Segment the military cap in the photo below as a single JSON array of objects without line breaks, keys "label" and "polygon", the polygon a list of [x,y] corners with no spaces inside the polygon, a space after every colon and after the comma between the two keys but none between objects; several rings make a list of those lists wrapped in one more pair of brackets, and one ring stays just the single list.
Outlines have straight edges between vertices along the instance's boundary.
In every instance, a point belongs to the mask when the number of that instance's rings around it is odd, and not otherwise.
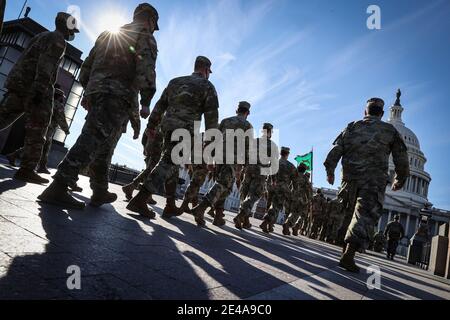
[{"label": "military cap", "polygon": [[304,171],[308,170],[308,165],[307,167],[305,163],[300,163],[297,168],[299,171]]},{"label": "military cap", "polygon": [[75,17],[65,12],[58,12],[55,21],[56,28],[59,30],[67,30],[71,31],[75,33],[79,33],[80,32],[78,28],[78,22]]},{"label": "military cap", "polygon": [[247,110],[250,111],[251,105],[250,103],[245,101],[240,101],[242,102],[239,102],[238,108],[242,108]]},{"label": "military cap", "polygon": [[316,192],[318,194],[322,194],[322,189],[320,188],[318,188]]},{"label": "military cap", "polygon": [[269,123],[264,123],[263,128],[265,130],[273,130],[273,125]]},{"label": "military cap", "polygon": [[212,72],[211,68],[212,64],[209,58],[208,58],[204,56],[199,56],[196,58],[195,65],[197,67],[209,67],[210,74]]},{"label": "military cap", "polygon": [[285,153],[290,153],[290,148],[288,147],[282,147],[281,150],[282,153],[287,152]]},{"label": "military cap", "polygon": [[380,108],[384,108],[385,103],[384,102],[382,99],[378,98],[372,98],[367,101],[367,107],[370,107],[375,106]]},{"label": "military cap", "polygon": [[136,8],[134,12],[134,18],[136,19],[137,16],[144,14],[148,14],[154,19],[155,25],[155,30],[159,30],[158,19],[159,21],[159,15],[157,11],[153,6],[148,3],[140,3]]}]

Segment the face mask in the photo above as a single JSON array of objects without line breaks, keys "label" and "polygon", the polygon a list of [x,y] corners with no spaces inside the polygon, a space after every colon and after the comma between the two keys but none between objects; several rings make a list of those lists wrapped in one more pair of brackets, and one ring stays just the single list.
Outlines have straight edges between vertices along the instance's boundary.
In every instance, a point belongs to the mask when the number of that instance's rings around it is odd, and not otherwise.
[{"label": "face mask", "polygon": [[70,42],[71,40],[72,42],[75,38],[75,34],[71,33],[71,34],[66,35],[65,39]]}]

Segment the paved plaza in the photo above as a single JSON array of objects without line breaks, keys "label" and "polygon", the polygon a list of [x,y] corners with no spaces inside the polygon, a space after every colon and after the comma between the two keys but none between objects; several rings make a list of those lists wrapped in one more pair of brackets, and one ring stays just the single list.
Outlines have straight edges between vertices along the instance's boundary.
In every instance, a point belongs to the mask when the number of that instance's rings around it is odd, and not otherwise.
[{"label": "paved plaza", "polygon": [[[209,220],[207,229],[199,229],[189,215],[167,220],[161,218],[151,221],[130,213],[125,208],[127,204],[119,186],[111,185],[110,191],[118,193],[119,201],[96,210],[88,206],[84,211],[68,211],[34,201],[46,187],[21,183],[11,179],[15,171],[0,159],[0,299],[186,299],[190,300],[219,299],[335,299],[363,300],[368,299],[450,299],[450,281],[432,276],[428,272],[406,264],[404,260],[388,261],[381,255],[370,252],[366,255],[358,255],[357,263],[364,268],[356,276],[337,267],[341,248],[302,237],[285,237],[281,235],[281,227],[277,225],[275,234],[265,236],[258,227],[250,231],[237,231],[232,224],[233,214],[227,213],[227,226],[220,228],[213,226]],[[81,290],[68,290],[67,283],[69,266],[78,266],[81,271]],[[367,268],[376,266],[381,269],[381,288],[372,290],[367,287],[367,282],[372,273],[367,274]],[[79,182],[85,191],[76,198],[88,201],[91,194],[88,179],[83,176]],[[164,198],[154,197],[159,202],[155,209],[160,213]],[[253,219],[254,227],[261,223]]]}]

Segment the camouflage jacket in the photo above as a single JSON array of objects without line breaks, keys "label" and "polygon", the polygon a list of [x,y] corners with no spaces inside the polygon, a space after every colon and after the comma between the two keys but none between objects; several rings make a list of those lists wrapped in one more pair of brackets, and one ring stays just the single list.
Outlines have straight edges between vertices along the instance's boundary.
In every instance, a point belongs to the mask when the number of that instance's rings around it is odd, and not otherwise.
[{"label": "camouflage jacket", "polygon": [[195,72],[193,75],[176,78],[170,81],[170,82],[152,111],[148,124],[148,128],[155,129],[160,123],[164,132],[169,132],[181,128],[185,128],[194,134],[194,121],[201,121],[202,115],[204,115],[206,126],[206,130],[218,127],[218,110],[219,106],[217,94],[214,86],[211,82]]},{"label": "camouflage jacket", "polygon": [[326,199],[322,196],[324,195],[316,194],[315,194],[312,199],[311,210],[314,216],[315,215],[322,215],[326,214],[327,206]]},{"label": "camouflage jacket", "polygon": [[277,186],[283,185],[289,189],[292,190],[294,181],[296,180],[297,171],[295,166],[290,162],[289,161],[282,158],[280,158],[279,163],[279,168],[278,173],[268,178],[271,179],[273,183]]},{"label": "camouflage jacket", "polygon": [[388,173],[389,157],[391,153],[395,165],[396,179],[402,186],[409,175],[409,165],[407,149],[402,138],[393,125],[382,121],[378,117],[366,116],[363,120],[351,123],[338,137],[324,164],[328,175],[333,173],[340,159],[342,158],[343,176],[343,181],[360,180],[372,180],[388,182],[389,177]]},{"label": "camouflage jacket", "polygon": [[121,97],[130,103],[130,119],[134,128],[140,126],[138,98],[139,94],[141,98],[140,103],[142,106],[149,107],[156,91],[156,74],[157,44],[155,39],[149,30],[141,24],[137,23],[131,23],[122,27],[119,33],[103,32],[98,38],[94,46],[82,66],[80,73],[80,82],[85,90],[85,95],[90,95],[98,93],[103,93]]},{"label": "camouflage jacket", "polygon": [[47,98],[52,98],[54,94],[54,85],[56,81],[60,63],[65,53],[66,47],[66,43],[62,34],[57,31],[40,33],[31,40],[29,46],[21,56],[10,72],[6,81],[5,86],[8,90],[14,91],[29,92],[31,88],[38,90],[44,94]]},{"label": "camouflage jacket", "polygon": [[342,210],[343,208],[342,202],[337,199],[335,199],[328,202],[328,216],[333,218],[342,216],[343,214]]},{"label": "camouflage jacket", "polygon": [[[245,165],[249,163],[250,141],[254,139],[253,136],[253,126],[243,116],[237,115],[222,120],[219,126],[219,130],[222,132],[223,138],[223,160],[225,164],[232,164],[228,161],[233,158],[233,164]],[[243,141],[239,141],[235,138],[233,134],[237,132],[239,129],[243,131],[243,133],[248,133],[251,135]],[[228,150],[227,145],[235,147],[232,150]],[[244,148],[243,150],[239,150],[240,143]],[[242,151],[245,153],[243,155],[238,151]],[[230,159],[227,160],[227,154]],[[231,141],[231,139],[235,141]]]},{"label": "camouflage jacket", "polygon": [[295,200],[300,202],[303,205],[307,205],[309,201],[309,187],[308,183],[307,178],[304,174],[298,173],[293,184],[292,195]]},{"label": "camouflage jacket", "polygon": [[393,240],[401,239],[405,234],[403,226],[400,222],[394,221],[392,221],[388,223],[385,230],[384,235],[386,237],[389,239],[395,239]]},{"label": "camouflage jacket", "polygon": [[[266,137],[265,137],[255,139],[253,144],[250,149],[249,158],[253,155],[256,159],[252,159],[253,163],[249,164],[245,167],[245,174],[250,175],[248,176],[262,175],[261,168],[269,168],[272,161],[273,163],[272,157],[279,154],[278,148],[274,142]],[[261,159],[261,153],[264,154],[267,159]],[[276,158],[275,161],[279,161]]]}]

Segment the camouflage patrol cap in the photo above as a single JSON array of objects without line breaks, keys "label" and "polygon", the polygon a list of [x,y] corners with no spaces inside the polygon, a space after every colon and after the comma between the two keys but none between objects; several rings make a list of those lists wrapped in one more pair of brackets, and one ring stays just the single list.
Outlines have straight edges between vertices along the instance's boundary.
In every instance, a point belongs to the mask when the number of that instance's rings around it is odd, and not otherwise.
[{"label": "camouflage patrol cap", "polygon": [[250,103],[245,101],[240,101],[238,106],[239,110],[241,108],[248,110],[249,112],[251,108],[251,104]]},{"label": "camouflage patrol cap", "polygon": [[273,125],[269,123],[264,123],[263,128],[265,130],[273,130]]},{"label": "camouflage patrol cap", "polygon": [[212,64],[212,63],[209,58],[208,58],[204,56],[198,56],[196,59],[195,64],[195,68],[198,68],[209,67],[209,70],[211,74],[212,72],[211,68]]},{"label": "camouflage patrol cap", "polygon": [[302,163],[300,163],[297,168],[299,170],[297,171],[304,172],[309,169],[308,168],[306,165],[307,164]]},{"label": "camouflage patrol cap", "polygon": [[372,98],[367,101],[367,108],[374,106],[380,108],[384,108],[385,103],[384,102],[382,99],[378,98]]},{"label": "camouflage patrol cap", "polygon": [[318,188],[316,192],[318,194],[322,194],[322,189],[320,188]]},{"label": "camouflage patrol cap", "polygon": [[288,147],[281,147],[281,153],[290,153],[290,148]]},{"label": "camouflage patrol cap", "polygon": [[158,19],[159,21],[159,15],[157,11],[153,6],[148,3],[140,3],[136,8],[134,12],[134,18],[136,21],[136,18],[144,14],[147,14],[154,19],[155,26],[155,30],[159,30]]},{"label": "camouflage patrol cap", "polygon": [[56,17],[55,20],[55,25],[58,30],[68,30],[74,33],[78,33],[80,32],[78,28],[78,22],[76,18],[68,13],[64,12],[58,12]]}]

